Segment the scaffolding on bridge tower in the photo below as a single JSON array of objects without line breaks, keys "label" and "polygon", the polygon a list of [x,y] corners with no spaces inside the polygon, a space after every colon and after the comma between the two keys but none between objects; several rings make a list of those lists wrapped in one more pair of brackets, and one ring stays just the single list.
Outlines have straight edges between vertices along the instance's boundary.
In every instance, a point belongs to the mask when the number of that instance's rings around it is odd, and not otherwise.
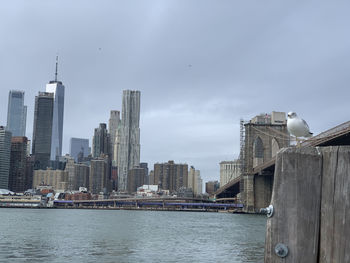
[{"label": "scaffolding on bridge tower", "polygon": [[245,161],[245,123],[247,122],[242,119],[240,119],[240,158],[239,156],[240,164],[240,171],[241,175],[240,186],[241,199],[243,202],[244,196],[244,181],[243,177],[245,173],[246,162]]}]

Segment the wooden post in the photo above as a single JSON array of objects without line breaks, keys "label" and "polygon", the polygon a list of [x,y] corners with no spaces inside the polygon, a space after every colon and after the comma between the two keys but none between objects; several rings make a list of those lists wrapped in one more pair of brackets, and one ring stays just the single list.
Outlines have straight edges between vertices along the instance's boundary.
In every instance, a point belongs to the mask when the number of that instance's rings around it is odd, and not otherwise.
[{"label": "wooden post", "polygon": [[335,146],[331,147],[327,147],[322,150],[323,156],[323,172],[322,193],[321,216],[320,239],[320,262],[329,263],[333,263],[350,262],[350,184],[350,146]]},{"label": "wooden post", "polygon": [[[297,148],[286,148],[282,150],[277,154],[276,161],[273,190],[271,202],[274,208],[274,214],[267,221],[267,227],[265,249],[265,263],[285,262],[286,263],[310,263],[317,262],[318,252],[319,229],[321,190],[322,157],[319,150],[315,148]],[[288,249],[288,255],[282,258],[276,254],[275,249],[277,244],[284,244]]]}]

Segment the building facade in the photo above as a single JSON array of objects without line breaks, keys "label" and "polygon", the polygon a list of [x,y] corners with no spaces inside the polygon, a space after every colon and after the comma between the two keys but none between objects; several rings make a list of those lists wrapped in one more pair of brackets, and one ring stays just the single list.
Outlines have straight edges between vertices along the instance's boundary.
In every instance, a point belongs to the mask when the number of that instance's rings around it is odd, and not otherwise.
[{"label": "building facade", "polygon": [[99,194],[100,192],[107,193],[109,192],[111,188],[110,175],[110,165],[109,160],[108,158],[98,157],[99,158],[92,159],[91,162],[90,170],[89,185],[89,191],[93,194]]},{"label": "building facade", "polygon": [[33,182],[33,188],[37,188],[40,186],[52,186],[52,188],[56,191],[58,190],[62,191],[66,191],[68,188],[68,175],[67,171],[61,170],[56,170],[49,169],[45,170],[36,170],[34,171]]},{"label": "building facade", "polygon": [[188,173],[187,188],[192,189],[194,195],[196,196],[202,194],[202,180],[200,175],[200,171],[195,169],[192,165]]},{"label": "building facade", "polygon": [[94,133],[92,145],[92,155],[95,159],[96,158],[100,157],[101,153],[103,155],[110,155],[110,140],[106,125],[105,123],[100,123],[98,128],[95,128]]},{"label": "building facade", "polygon": [[212,195],[220,188],[220,183],[217,181],[210,181],[206,182],[206,190],[205,190],[207,194],[211,196]]},{"label": "building facade", "polygon": [[85,158],[83,157],[88,157],[90,154],[89,139],[77,138],[71,138],[70,141],[70,151],[69,153],[71,157],[73,157],[76,162],[78,162],[78,157]]},{"label": "building facade", "polygon": [[138,167],[134,167],[134,168],[128,171],[128,176],[127,185],[128,193],[133,193],[137,192],[137,188],[143,185],[144,185],[146,173],[146,171],[144,168]]},{"label": "building facade", "polygon": [[53,110],[54,98],[53,93],[39,92],[39,95],[35,97],[35,102],[34,121],[33,128],[32,149],[32,153],[35,157],[34,169],[46,169],[49,165],[51,150],[52,127],[53,115]]},{"label": "building facade", "polygon": [[9,179],[10,166],[11,148],[11,136],[12,138],[11,132],[7,131],[5,127],[4,126],[0,126],[0,189],[8,189]]},{"label": "building facade", "polygon": [[24,91],[20,91],[12,90],[9,93],[8,105],[7,120],[7,130],[11,132],[13,137],[14,136],[25,136],[26,130],[27,105],[26,107],[24,104]]},{"label": "building facade", "polygon": [[118,169],[118,190],[123,191],[127,191],[127,179],[128,171],[134,167],[139,166],[140,162],[140,130],[139,126],[140,116],[140,91],[123,90],[123,94],[122,113],[121,125],[119,130],[120,134],[120,142],[118,142],[118,159],[117,163]]},{"label": "building facade", "polygon": [[81,187],[89,188],[89,182],[90,168],[89,166],[85,164],[75,163],[73,157],[67,159],[67,162],[65,167],[65,171],[67,171],[68,175],[67,183],[68,181],[67,189],[73,191],[73,190],[77,190]]},{"label": "building facade", "polygon": [[27,137],[12,137],[11,142],[11,159],[10,163],[9,184],[9,189],[14,192],[23,192],[31,187],[31,185],[28,185],[28,180],[26,171],[27,165],[27,149],[28,141]]},{"label": "building facade", "polygon": [[154,181],[150,184],[159,185],[162,190],[169,190],[171,194],[175,192],[181,187],[187,187],[188,183],[188,164],[177,164],[173,161],[169,161],[166,163],[158,163],[154,164]]},{"label": "building facade", "polygon": [[141,163],[140,164],[140,168],[143,168],[145,171],[145,175],[144,184],[149,185],[150,181],[149,178],[149,174],[148,163],[143,162]]},{"label": "building facade", "polygon": [[232,161],[224,161],[220,162],[220,185],[223,186],[232,180],[240,176],[241,174],[241,169],[240,160],[236,160]]},{"label": "building facade", "polygon": [[109,125],[108,127],[110,139],[110,150],[112,163],[115,165],[117,164],[117,149],[115,152],[116,143],[118,128],[120,124],[120,111],[114,110],[113,109],[110,113]]},{"label": "building facade", "polygon": [[49,82],[46,86],[46,92],[53,93],[54,101],[53,105],[52,128],[51,145],[50,160],[56,160],[56,158],[62,156],[63,129],[64,109],[65,87],[62,82],[57,80],[57,67],[58,65],[56,56],[56,65],[55,80]]}]

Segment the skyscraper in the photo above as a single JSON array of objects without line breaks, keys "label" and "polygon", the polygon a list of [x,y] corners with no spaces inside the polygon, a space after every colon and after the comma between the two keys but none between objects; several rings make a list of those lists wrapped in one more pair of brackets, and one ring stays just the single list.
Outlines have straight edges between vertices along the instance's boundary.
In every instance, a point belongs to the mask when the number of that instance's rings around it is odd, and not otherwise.
[{"label": "skyscraper", "polygon": [[39,92],[39,95],[35,97],[35,106],[34,119],[32,145],[32,153],[35,157],[34,169],[46,169],[49,165],[50,156],[51,150],[51,142],[52,132],[53,110],[54,98],[53,93]]},{"label": "skyscraper", "polygon": [[28,141],[27,137],[12,137],[11,144],[11,158],[10,162],[9,185],[9,190],[16,192],[22,192],[26,190],[31,187],[31,184],[28,188],[28,180],[26,172],[27,164],[27,149]]},{"label": "skyscraper", "polygon": [[108,155],[110,154],[110,140],[109,135],[106,128],[106,124],[104,123],[100,123],[99,127],[94,129],[94,133],[92,145],[92,154],[94,158],[100,157],[101,154]]},{"label": "skyscraper", "polygon": [[109,126],[108,128],[110,136],[110,148],[111,158],[112,162],[116,165],[117,159],[116,160],[117,155],[114,149],[116,144],[117,132],[120,121],[120,112],[115,110],[112,110],[110,113]]},{"label": "skyscraper", "polygon": [[56,57],[56,63],[55,80],[49,82],[46,86],[46,91],[54,94],[53,116],[52,127],[51,145],[50,160],[56,160],[56,156],[58,157],[62,155],[62,151],[63,129],[64,105],[64,101],[65,87],[62,82],[57,80],[58,57]]},{"label": "skyscraper", "polygon": [[109,168],[110,166],[108,158],[104,158],[101,157],[91,160],[91,166],[89,180],[89,191],[94,194],[98,194],[98,193],[102,192],[106,193],[110,191],[111,187],[110,174],[110,170]]},{"label": "skyscraper", "polygon": [[82,157],[86,157],[90,154],[89,139],[75,138],[71,138],[70,141],[70,156],[74,158],[76,162],[78,161],[78,157],[80,153],[82,153]]},{"label": "skyscraper", "polygon": [[139,166],[140,160],[140,130],[139,126],[140,114],[140,91],[123,90],[123,94],[122,111],[122,116],[120,130],[120,140],[118,152],[118,190],[123,191],[127,191],[127,179],[128,171],[135,167],[135,166]]},{"label": "skyscraper", "polygon": [[11,145],[11,132],[7,131],[4,126],[0,126],[0,189],[8,189],[9,174],[10,166]]},{"label": "skyscraper", "polygon": [[26,126],[27,106],[24,106],[24,91],[20,91],[12,90],[9,93],[8,106],[7,121],[7,125],[6,129],[12,133],[12,136],[25,136],[26,128]]}]

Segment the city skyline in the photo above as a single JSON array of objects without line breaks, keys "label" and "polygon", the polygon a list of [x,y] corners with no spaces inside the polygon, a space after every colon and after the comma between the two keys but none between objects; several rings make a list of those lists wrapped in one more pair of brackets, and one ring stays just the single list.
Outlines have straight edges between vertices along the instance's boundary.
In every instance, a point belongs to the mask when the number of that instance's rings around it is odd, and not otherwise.
[{"label": "city skyline", "polygon": [[[3,34],[0,69],[2,79],[0,105],[0,125],[6,125],[7,97],[9,90],[25,90],[25,103],[28,107],[26,135],[31,139],[34,110],[34,98],[38,91],[43,91],[48,80],[52,74],[56,53],[60,58],[60,78],[67,87],[65,98],[63,153],[69,153],[69,141],[70,137],[92,138],[94,128],[100,123],[108,123],[110,110],[121,110],[121,96],[124,89],[137,89],[143,93],[140,118],[141,140],[141,159],[149,164],[171,160],[187,163],[201,170],[201,175],[204,181],[219,179],[219,162],[232,159],[239,155],[239,118],[248,119],[263,112],[281,111],[285,112],[294,111],[308,122],[312,132],[316,134],[349,120],[347,106],[349,76],[346,72],[350,70],[347,27],[350,19],[346,12],[350,4],[341,1],[338,5],[323,2],[316,6],[310,3],[255,2],[253,6],[245,2],[224,1],[219,4],[208,1],[194,2],[157,1],[139,2],[136,6],[129,3],[96,3],[88,0],[83,3],[85,12],[80,12],[82,6],[76,3],[69,4],[59,1],[51,1],[45,5],[7,2],[0,11],[0,24]],[[65,18],[60,20],[50,19],[52,9],[65,14]]]}]

